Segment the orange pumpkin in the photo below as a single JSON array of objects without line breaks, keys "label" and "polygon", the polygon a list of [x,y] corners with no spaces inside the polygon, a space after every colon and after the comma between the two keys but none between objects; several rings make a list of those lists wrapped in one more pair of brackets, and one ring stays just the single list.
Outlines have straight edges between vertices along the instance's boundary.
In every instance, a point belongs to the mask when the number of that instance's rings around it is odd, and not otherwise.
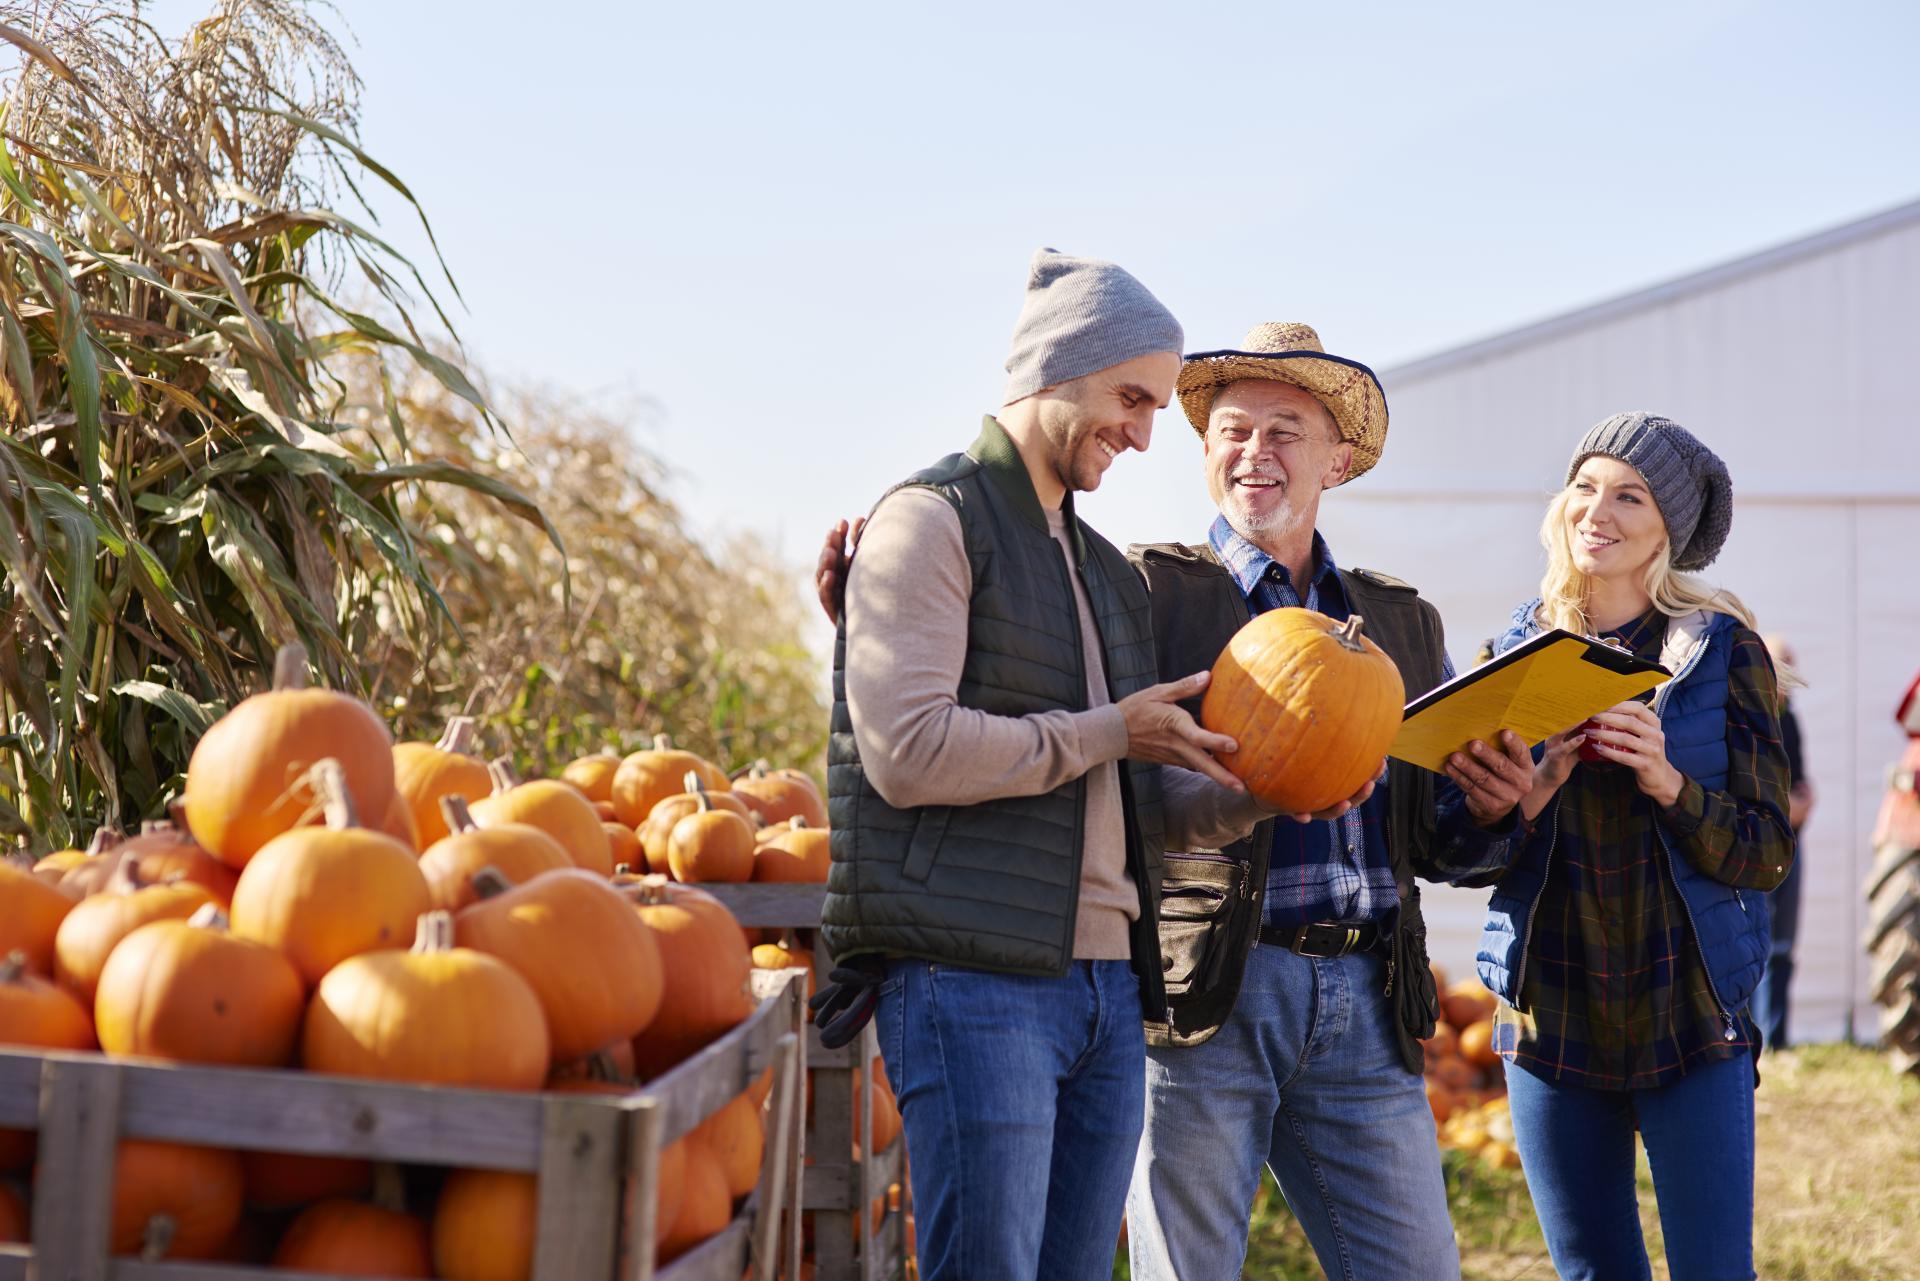
[{"label": "orange pumpkin", "polygon": [[117,829],[102,826],[95,831],[86,850],[80,851],[70,849],[53,852],[32,865],[33,874],[43,881],[59,888],[71,898],[81,898],[103,887],[117,865],[117,860],[109,857],[126,839]]},{"label": "orange pumpkin", "polygon": [[1405,690],[1397,668],[1379,647],[1363,635],[1359,615],[1341,623],[1307,609],[1281,608],[1260,614],[1236,632],[1214,666],[1201,708],[1204,727],[1235,739],[1237,751],[1220,759],[1260,801],[1289,814],[1317,812],[1348,799],[1377,774],[1401,724]]},{"label": "orange pumpkin", "polygon": [[676,822],[668,837],[668,865],[674,879],[684,882],[742,883],[752,879],[755,859],[753,827],[738,815],[713,806],[709,794],[697,793],[694,811]]},{"label": "orange pumpkin", "polygon": [[720,1159],[703,1143],[688,1143],[685,1150],[682,1200],[671,1231],[658,1234],[657,1259],[663,1264],[685,1253],[725,1229],[732,1217],[732,1203],[725,1169]]},{"label": "orange pumpkin", "polygon": [[1472,1066],[1483,1069],[1494,1067],[1500,1060],[1493,1047],[1493,1024],[1491,1019],[1481,1019],[1467,1025],[1459,1034],[1459,1051],[1462,1058]]},{"label": "orange pumpkin", "polygon": [[313,993],[304,1028],[303,1063],[310,1070],[367,1078],[484,1088],[533,1090],[544,1081],[550,1056],[545,1019],[535,992],[510,966],[491,956],[455,946],[453,918],[442,910],[422,915],[412,951],[373,951],[350,957],[328,972]]},{"label": "orange pumpkin", "polygon": [[80,902],[64,919],[56,936],[55,976],[61,984],[76,994],[91,1010],[102,969],[114,948],[133,930],[160,920],[186,920],[203,906],[216,901],[203,886],[186,881],[141,887],[137,879],[129,874],[136,864],[126,863],[120,871],[125,890],[92,896]]},{"label": "orange pumpkin", "polygon": [[90,856],[85,851],[74,849],[64,849],[47,854],[32,864],[31,872],[47,884],[58,887],[66,874],[74,868],[85,863]]},{"label": "orange pumpkin", "polygon": [[242,868],[267,842],[300,824],[318,808],[311,784],[311,770],[318,761],[329,757],[342,762],[352,803],[361,814],[385,816],[394,794],[392,740],[382,721],[365,703],[340,693],[306,688],[306,655],[298,646],[283,647],[276,661],[274,690],[247,698],[206,732],[190,758],[186,782],[185,812],[190,830],[206,849],[231,867]]},{"label": "orange pumpkin", "polygon": [[547,1088],[559,1088],[575,1081],[615,1085],[623,1092],[630,1091],[636,1075],[631,1041],[623,1041],[605,1047],[584,1058],[556,1062],[550,1071]]},{"label": "orange pumpkin", "polygon": [[377,949],[405,947],[420,915],[431,907],[431,891],[413,853],[392,837],[356,826],[354,807],[344,784],[344,769],[331,759],[315,766],[316,788],[326,804],[327,826],[287,831],[261,848],[244,868],[233,894],[232,927],[236,936],[268,944],[286,954],[309,986],[346,958]]},{"label": "orange pumpkin", "polygon": [[1422,1042],[1425,1057],[1430,1061],[1436,1058],[1446,1057],[1458,1053],[1457,1033],[1444,1018],[1436,1021],[1434,1034]]},{"label": "orange pumpkin", "polygon": [[242,1152],[245,1203],[252,1208],[271,1211],[290,1209],[324,1199],[361,1197],[373,1187],[373,1164],[364,1159],[261,1151]]},{"label": "orange pumpkin", "polygon": [[[63,1050],[88,1050],[96,1047],[93,1023],[87,1011],[73,997],[50,982],[27,971],[24,954],[17,951],[0,960],[0,1046]],[[30,1130],[0,1129],[0,1174],[26,1165],[34,1158],[35,1132]]]},{"label": "orange pumpkin", "polygon": [[644,862],[644,852],[638,837],[633,830],[618,822],[602,820],[602,826],[608,838],[611,859],[616,870],[622,866],[632,866]]},{"label": "orange pumpkin", "polygon": [[813,828],[824,828],[829,824],[825,802],[813,781],[797,771],[789,770],[773,771],[765,760],[756,762],[744,775],[732,780],[732,791],[743,798],[764,822],[771,824],[802,817]]},{"label": "orange pumpkin", "polygon": [[609,840],[593,807],[573,786],[552,779],[518,783],[504,757],[491,765],[495,789],[490,796],[471,806],[474,819],[482,828],[515,822],[537,827],[551,835],[567,852],[574,865],[606,878],[612,875],[614,865]]},{"label": "orange pumpkin", "polygon": [[624,824],[619,824],[617,810],[610,801],[591,801],[592,806],[596,815],[604,825],[609,824],[615,824],[626,830]]},{"label": "orange pumpkin", "polygon": [[653,748],[633,753],[623,760],[613,779],[611,795],[619,821],[638,828],[659,801],[686,789],[684,779],[688,772],[696,773],[707,790],[722,792],[729,790],[731,784],[722,770],[692,753],[673,748],[669,736],[656,735]]},{"label": "orange pumpkin", "polygon": [[1458,1032],[1476,1022],[1491,1018],[1497,1005],[1497,1000],[1478,979],[1462,979],[1445,989],[1442,1001],[1443,1016]]},{"label": "orange pumpkin", "polygon": [[777,971],[792,968],[801,968],[807,970],[807,993],[810,998],[815,992],[815,973],[812,954],[797,947],[790,947],[781,943],[764,943],[751,947],[751,962],[756,969]]},{"label": "orange pumpkin", "polygon": [[1430,1109],[1436,1125],[1443,1124],[1453,1112],[1456,1106],[1456,1097],[1452,1091],[1442,1083],[1428,1080],[1425,1084],[1425,1092]]},{"label": "orange pumpkin", "polygon": [[427,880],[433,907],[456,912],[477,900],[471,878],[484,868],[493,867],[511,884],[521,884],[544,872],[575,867],[566,850],[545,831],[527,824],[505,823],[484,829],[475,824],[464,798],[450,797],[443,799],[450,834],[428,849],[420,858],[419,868]]},{"label": "orange pumpkin", "polygon": [[757,1185],[764,1153],[765,1133],[760,1111],[745,1093],[732,1099],[694,1128],[687,1136],[696,1144],[703,1145],[719,1162],[726,1179],[729,1196],[736,1199],[747,1195]]},{"label": "orange pumpkin", "polygon": [[41,880],[25,867],[7,859],[0,859],[0,957],[18,951],[24,954],[26,967],[36,973],[50,976],[53,972],[56,939],[59,926],[75,905],[74,898]]},{"label": "orange pumpkin", "polygon": [[433,1274],[448,1281],[524,1281],[531,1276],[538,1206],[536,1181],[532,1175],[495,1170],[460,1169],[449,1172],[434,1212],[432,1230]]},{"label": "orange pumpkin", "polygon": [[[872,1060],[871,1068],[873,1076],[871,1128],[873,1151],[883,1153],[891,1146],[901,1131],[901,1120],[896,1099],[886,1075],[883,1060],[877,1054]],[[857,1069],[854,1075],[856,1091],[861,1085],[861,1074]],[[858,1143],[857,1117],[853,1140]]]},{"label": "orange pumpkin", "polygon": [[563,1062],[587,1056],[616,1041],[629,1041],[651,1022],[661,1006],[663,979],[660,951],[649,928],[609,883],[583,870],[574,868],[544,873],[515,888],[488,870],[476,875],[482,898],[456,917],[456,944],[499,958],[527,980],[544,1010],[554,1058]]},{"label": "orange pumpkin", "polygon": [[621,756],[610,747],[595,754],[579,758],[569,763],[561,772],[561,780],[575,786],[589,801],[611,803],[613,781],[622,762]]},{"label": "orange pumpkin", "polygon": [[308,1208],[291,1223],[272,1258],[272,1267],[311,1273],[384,1278],[430,1278],[434,1275],[427,1224],[402,1209],[346,1199],[327,1199]]},{"label": "orange pumpkin", "polygon": [[242,1211],[243,1177],[239,1154],[221,1149],[142,1140],[123,1140],[119,1145],[115,1164],[111,1221],[111,1252],[117,1256],[148,1252],[167,1259],[208,1259],[220,1251],[237,1226]]},{"label": "orange pumpkin", "polygon": [[372,829],[392,838],[413,854],[417,854],[421,848],[419,833],[411,812],[404,799],[396,792],[385,815],[370,825]]},{"label": "orange pumpkin", "polygon": [[416,836],[416,847],[423,850],[449,835],[441,801],[455,795],[470,803],[486,798],[493,789],[486,762],[471,754],[479,738],[473,718],[458,716],[450,718],[440,739],[436,743],[412,742],[397,743],[392,749],[396,790],[410,813]]},{"label": "orange pumpkin", "polygon": [[796,817],[756,846],[752,880],[764,882],[826,883],[831,865],[831,837],[826,829],[812,825],[803,817]]},{"label": "orange pumpkin", "polygon": [[170,820],[143,824],[141,833],[125,842],[115,851],[133,864],[128,875],[143,886],[180,881],[201,885],[223,909],[229,906],[238,875],[235,870],[215,858],[195,840],[185,825],[183,807],[175,804]]},{"label": "orange pumpkin", "polygon": [[671,832],[681,819],[697,811],[704,795],[711,808],[730,811],[745,819],[751,819],[751,811],[744,800],[726,791],[710,791],[697,773],[690,771],[684,777],[685,790],[662,799],[654,805],[637,831],[646,859],[646,869],[654,874],[670,875],[668,848]]},{"label": "orange pumpkin", "polygon": [[751,958],[745,937],[731,913],[713,897],[692,887],[674,884],[661,877],[648,877],[625,889],[642,920],[652,928],[661,952],[664,973],[663,1000],[657,1016],[634,1042],[636,1065],[644,1079],[653,1079],[734,1027],[752,1012],[754,1005],[749,989]]},{"label": "orange pumpkin", "polygon": [[303,1010],[305,989],[293,965],[274,948],[230,934],[216,905],[208,903],[186,921],[162,920],[135,928],[112,950],[99,976],[94,1004],[95,1025],[106,1053],[238,1066],[276,1067],[290,1061]]}]

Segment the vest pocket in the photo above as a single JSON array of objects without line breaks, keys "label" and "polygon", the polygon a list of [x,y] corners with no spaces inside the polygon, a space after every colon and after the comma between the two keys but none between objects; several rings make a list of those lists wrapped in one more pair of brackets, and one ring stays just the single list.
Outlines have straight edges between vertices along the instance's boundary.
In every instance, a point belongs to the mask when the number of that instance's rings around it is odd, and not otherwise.
[{"label": "vest pocket", "polygon": [[1214,987],[1233,948],[1229,939],[1247,867],[1235,860],[1168,856],[1160,906],[1160,939],[1164,980],[1169,997],[1175,999]]},{"label": "vest pocket", "polygon": [[910,880],[925,882],[929,877],[940,845],[952,814],[952,806],[932,806],[923,808],[918,815],[905,861],[902,866],[902,874]]}]

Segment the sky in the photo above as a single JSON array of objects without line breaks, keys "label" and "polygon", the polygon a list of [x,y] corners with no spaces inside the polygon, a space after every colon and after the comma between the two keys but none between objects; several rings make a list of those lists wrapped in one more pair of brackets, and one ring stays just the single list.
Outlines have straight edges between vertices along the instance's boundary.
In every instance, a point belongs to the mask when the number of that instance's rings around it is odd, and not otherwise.
[{"label": "sky", "polygon": [[[1298,319],[1317,326],[1329,350],[1382,368],[1920,197],[1920,5],[1699,2],[1410,4],[734,4],[337,0],[365,86],[362,138],[424,204],[467,304],[454,318],[473,361],[492,376],[633,406],[637,439],[674,469],[673,492],[703,532],[756,531],[793,564],[807,564],[832,518],[864,511],[890,483],[970,441],[997,398],[1029,255],[1040,244],[1123,263],[1182,318],[1191,351],[1232,345],[1255,322]],[[1081,511],[1114,540],[1200,538],[1209,516],[1194,438],[1175,408],[1162,414],[1148,455],[1121,459]],[[381,200],[382,228],[412,252],[425,246],[399,205]],[[146,9],[164,28],[203,5],[169,0]]]}]

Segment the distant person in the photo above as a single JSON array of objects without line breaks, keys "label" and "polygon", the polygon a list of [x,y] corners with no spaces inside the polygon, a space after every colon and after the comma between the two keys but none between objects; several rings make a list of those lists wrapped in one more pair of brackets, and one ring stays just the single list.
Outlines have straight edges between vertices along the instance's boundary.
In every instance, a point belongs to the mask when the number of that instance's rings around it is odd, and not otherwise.
[{"label": "distant person", "polygon": [[1920,676],[1916,676],[1900,703],[1894,718],[1907,737],[1902,755],[1887,771],[1887,787],[1872,839],[1876,857],[1867,880],[1868,924],[1865,942],[1870,958],[1870,990],[1881,1009],[1881,1040],[1895,1071],[1920,1074]]},{"label": "distant person", "polygon": [[1495,882],[1477,968],[1500,999],[1494,1044],[1505,1060],[1516,1143],[1555,1268],[1565,1278],[1648,1278],[1635,1194],[1635,1131],[1647,1149],[1673,1281],[1752,1277],[1755,1058],[1761,1039],[1746,1009],[1767,962],[1767,920],[1761,897],[1783,881],[1793,861],[1789,767],[1779,723],[1779,683],[1747,609],[1736,598],[1689,575],[1712,564],[1731,529],[1732,485],[1722,460],[1678,424],[1642,412],[1606,418],[1582,438],[1540,530],[1549,559],[1540,597],[1523,605],[1497,647],[1503,651],[1550,627],[1609,638],[1677,674],[1647,704],[1627,701],[1546,742],[1512,864]]},{"label": "distant person", "polygon": [[[1753,1015],[1769,1050],[1783,1049],[1789,1044],[1789,994],[1800,905],[1804,850],[1799,837],[1814,803],[1814,790],[1805,769],[1800,729],[1790,696],[1784,699],[1780,715],[1783,743],[1789,763],[1791,783],[1789,817],[1796,843],[1795,861],[1785,881],[1767,897],[1772,935],[1767,969],[1753,997]],[[1794,651],[1784,637],[1776,633],[1764,639],[1778,669],[1796,674],[1798,666]]]}]

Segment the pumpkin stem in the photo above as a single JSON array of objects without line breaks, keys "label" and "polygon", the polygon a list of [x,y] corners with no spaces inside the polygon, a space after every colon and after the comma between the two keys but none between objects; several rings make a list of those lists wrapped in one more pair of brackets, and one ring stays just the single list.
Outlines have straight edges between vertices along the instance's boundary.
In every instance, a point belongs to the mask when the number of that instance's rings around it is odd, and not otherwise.
[{"label": "pumpkin stem", "polygon": [[1343,647],[1354,652],[1365,652],[1365,646],[1360,642],[1364,621],[1362,616],[1356,614],[1351,616],[1337,627],[1333,634]]},{"label": "pumpkin stem", "polygon": [[713,801],[703,787],[694,793],[696,800],[696,812],[700,813],[711,812],[713,808]]},{"label": "pumpkin stem", "polygon": [[188,919],[188,924],[193,927],[225,931],[229,929],[230,922],[225,912],[214,902],[208,902],[196,910]]},{"label": "pumpkin stem", "polygon": [[142,1231],[140,1257],[143,1262],[155,1262],[164,1258],[171,1248],[177,1233],[177,1223],[173,1215],[162,1213],[156,1213],[148,1219]]},{"label": "pumpkin stem", "polygon": [[454,949],[454,921],[452,912],[444,910],[434,910],[420,915],[417,919],[417,935],[411,950],[417,954],[449,951]]},{"label": "pumpkin stem", "polygon": [[622,1083],[622,1078],[619,1069],[610,1052],[604,1049],[589,1056],[586,1065],[586,1076],[589,1081],[601,1082]]},{"label": "pumpkin stem", "polygon": [[793,831],[806,830],[810,827],[803,815],[794,815],[788,822],[789,830]]},{"label": "pumpkin stem", "polygon": [[483,901],[505,893],[512,889],[513,885],[497,867],[487,865],[479,869],[470,876],[469,883],[474,890],[479,900]]},{"label": "pumpkin stem", "polygon": [[102,854],[118,846],[125,840],[125,836],[117,829],[103,825],[94,832],[86,851],[89,856]]},{"label": "pumpkin stem", "polygon": [[626,862],[622,862],[617,864],[614,870],[614,876],[618,877],[623,876],[629,876],[633,875],[633,865]]},{"label": "pumpkin stem", "polygon": [[273,671],[273,689],[279,691],[306,689],[309,684],[307,650],[298,642],[292,642],[280,647],[276,653]]},{"label": "pumpkin stem", "polygon": [[344,769],[337,759],[329,757],[317,761],[308,772],[307,780],[321,804],[326,826],[334,830],[361,826],[361,821],[349,790]]},{"label": "pumpkin stem", "polygon": [[114,867],[105,884],[104,892],[116,894],[133,893],[149,884],[139,870],[139,861],[128,846],[122,846],[115,860]]},{"label": "pumpkin stem", "polygon": [[406,1189],[403,1172],[399,1164],[388,1160],[374,1163],[370,1200],[375,1206],[393,1213],[400,1213],[406,1210]]},{"label": "pumpkin stem", "polygon": [[435,746],[439,751],[465,755],[470,754],[477,741],[477,721],[471,716],[453,716],[447,721],[442,734]]},{"label": "pumpkin stem", "polygon": [[0,984],[11,984],[19,982],[24,975],[28,959],[26,953],[20,949],[14,949],[7,953],[4,959],[0,961]]},{"label": "pumpkin stem", "polygon": [[705,791],[704,784],[698,772],[689,770],[683,776],[683,792],[690,794],[702,793]]},{"label": "pumpkin stem", "polygon": [[652,739],[653,750],[660,751],[668,751],[673,749],[672,737],[665,733],[657,733]]},{"label": "pumpkin stem", "polygon": [[451,833],[459,833],[476,830],[479,825],[472,815],[469,803],[465,797],[455,794],[450,794],[440,798],[439,807]]},{"label": "pumpkin stem", "polygon": [[513,766],[510,756],[503,755],[490,761],[487,768],[492,783],[494,795],[500,795],[519,785],[521,780]]},{"label": "pumpkin stem", "polygon": [[766,758],[757,758],[748,770],[748,777],[755,780],[763,779],[769,776],[772,770],[771,762]]},{"label": "pumpkin stem", "polygon": [[645,905],[657,905],[665,902],[667,897],[667,888],[671,882],[668,876],[660,874],[648,874],[631,883],[632,897],[635,902]]}]

